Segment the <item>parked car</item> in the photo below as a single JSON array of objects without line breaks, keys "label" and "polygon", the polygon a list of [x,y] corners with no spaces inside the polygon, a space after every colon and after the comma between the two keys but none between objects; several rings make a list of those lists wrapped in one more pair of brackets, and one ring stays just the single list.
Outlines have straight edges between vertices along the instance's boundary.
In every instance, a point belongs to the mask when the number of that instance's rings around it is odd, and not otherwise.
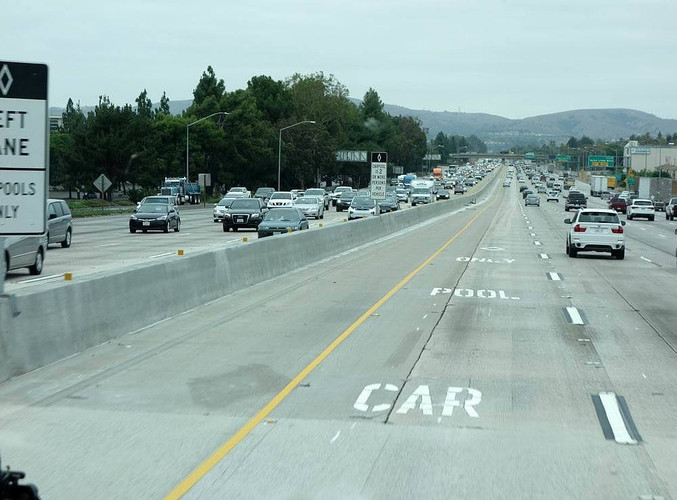
[{"label": "parked car", "polygon": [[635,198],[627,207],[627,219],[630,220],[640,217],[647,218],[649,221],[653,221],[655,218],[655,208],[652,201],[648,199],[643,199]]},{"label": "parked car", "polygon": [[2,239],[4,243],[4,254],[6,270],[10,271],[22,268],[28,268],[30,274],[35,275],[39,275],[43,269],[45,253],[47,248],[47,239],[46,235],[26,236],[8,236]]},{"label": "parked car", "polygon": [[47,240],[47,244],[60,243],[63,248],[67,248],[71,246],[72,238],[72,215],[70,209],[65,201],[54,199],[47,199],[47,230],[46,234]]},{"label": "parked car", "polygon": [[150,230],[161,230],[167,233],[171,229],[179,233],[181,224],[180,217],[175,206],[171,204],[149,203],[145,203],[138,208],[131,216],[129,222],[130,233],[135,233],[138,229],[145,233]]},{"label": "parked car", "polygon": [[627,212],[627,203],[626,199],[619,196],[616,196],[609,201],[608,208],[624,214]]},{"label": "parked car", "polygon": [[250,228],[257,229],[268,210],[261,198],[242,198],[235,199],[225,211],[222,218],[223,231],[226,232],[230,230],[236,231],[241,228]]},{"label": "parked car", "polygon": [[293,207],[299,210],[307,217],[312,217],[316,219],[323,219],[325,207],[323,198],[316,196],[309,196],[307,194],[293,201]]},{"label": "parked car", "polygon": [[260,238],[290,231],[297,231],[309,229],[308,219],[296,209],[291,208],[274,208],[268,211],[259,225],[257,230],[259,239]]},{"label": "parked car", "polygon": [[566,240],[566,254],[573,258],[581,251],[609,252],[619,260],[624,259],[625,251],[625,237],[623,227],[626,221],[621,221],[616,211],[607,209],[589,209],[585,208],[578,211],[573,219],[565,219],[564,223],[571,224]]}]

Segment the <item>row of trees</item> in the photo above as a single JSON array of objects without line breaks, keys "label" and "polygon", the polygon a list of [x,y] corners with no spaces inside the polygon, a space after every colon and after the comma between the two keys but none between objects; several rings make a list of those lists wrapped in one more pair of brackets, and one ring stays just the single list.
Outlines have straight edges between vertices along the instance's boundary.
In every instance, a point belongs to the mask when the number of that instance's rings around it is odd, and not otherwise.
[{"label": "row of trees", "polygon": [[[319,182],[349,177],[363,184],[369,176],[368,164],[338,163],[334,152],[343,150],[388,151],[390,164],[403,165],[407,171],[420,169],[423,157],[430,147],[420,121],[412,117],[392,116],[386,112],[377,91],[370,89],[359,106],[350,101],[347,88],[334,78],[323,74],[295,75],[284,81],[277,81],[267,76],[252,77],[246,88],[229,92],[210,66],[203,74],[193,92],[193,104],[179,116],[172,116],[168,98],[164,93],[156,110],[146,91],[141,92],[134,107],[114,105],[107,96],[101,96],[95,110],[86,114],[70,99],[63,115],[63,126],[50,135],[51,184],[65,187],[70,191],[91,185],[92,180],[103,172],[117,186],[131,185],[151,189],[157,187],[165,176],[184,176],[186,169],[186,129],[190,125],[190,175],[194,181],[198,173],[211,173],[212,183],[224,187],[233,185],[258,186],[276,186],[279,129],[309,119],[316,123],[296,126],[282,132],[282,188],[311,186]],[[449,152],[472,147],[477,138],[447,137],[441,134],[435,140]],[[195,121],[218,112],[228,112],[193,125]]]}]

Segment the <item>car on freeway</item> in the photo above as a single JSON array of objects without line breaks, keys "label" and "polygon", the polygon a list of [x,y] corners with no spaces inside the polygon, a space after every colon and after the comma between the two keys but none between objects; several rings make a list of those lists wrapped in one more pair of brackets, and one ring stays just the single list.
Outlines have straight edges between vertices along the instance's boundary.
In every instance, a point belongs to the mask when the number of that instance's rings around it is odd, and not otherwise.
[{"label": "car on freeway", "polygon": [[627,213],[627,200],[620,196],[616,196],[609,200],[608,208],[616,211],[620,213]]},{"label": "car on freeway", "polygon": [[534,194],[534,191],[530,190],[531,189],[527,189],[523,191],[522,192],[523,199],[527,199],[525,198],[530,194]]},{"label": "car on freeway", "polygon": [[225,194],[228,195],[232,195],[232,197],[249,198],[251,197],[251,192],[245,187],[231,187],[231,189]]},{"label": "car on freeway", "polygon": [[278,191],[272,193],[267,203],[267,207],[272,209],[273,208],[292,207],[295,197],[292,192]]},{"label": "car on freeway", "polygon": [[262,199],[254,197],[255,198],[243,198],[235,199],[225,211],[223,215],[222,222],[223,231],[227,232],[230,230],[236,231],[239,229],[250,228],[257,229],[268,209]]},{"label": "car on freeway", "polygon": [[506,180],[504,181],[502,186],[505,187],[510,187],[511,185],[511,184],[510,180]]},{"label": "car on freeway", "polygon": [[286,208],[274,208],[268,211],[259,225],[257,231],[259,239],[261,238],[278,234],[309,229],[308,220],[300,211],[292,207]]},{"label": "car on freeway", "polygon": [[355,196],[352,201],[348,210],[348,219],[351,220],[368,217],[376,216],[380,214],[380,209],[378,203],[373,198]]},{"label": "car on freeway", "polygon": [[409,192],[410,191],[405,188],[397,188],[395,192],[399,202],[409,203],[409,199],[410,197]]},{"label": "car on freeway", "polygon": [[576,191],[570,191],[565,201],[565,211],[569,211],[572,207],[574,209],[587,208],[587,199],[583,193]]},{"label": "car on freeway", "polygon": [[639,217],[646,218],[650,221],[653,221],[655,218],[655,208],[652,201],[648,199],[635,198],[627,207],[626,212],[628,221]]},{"label": "car on freeway", "polygon": [[129,222],[129,228],[131,233],[135,233],[138,229],[145,233],[150,230],[161,230],[166,233],[172,228],[176,233],[180,231],[181,222],[179,214],[176,208],[173,204],[145,203],[138,208],[131,216]]},{"label": "car on freeway", "polygon": [[350,190],[352,191],[346,191],[342,192],[340,197],[336,199],[336,208],[337,212],[341,212],[345,210],[348,210],[352,201],[356,195],[356,191]]},{"label": "car on freeway", "polygon": [[400,206],[399,205],[399,201],[395,193],[387,192],[385,198],[385,199],[378,201],[379,208],[381,213],[385,213],[399,210]]},{"label": "car on freeway", "polygon": [[548,193],[546,198],[546,202],[555,201],[555,202],[559,202],[559,192],[553,190]]},{"label": "car on freeway", "polygon": [[334,190],[330,196],[332,201],[331,201],[333,206],[337,206],[337,201],[343,194],[344,193],[351,192],[353,191],[352,187],[346,186],[337,186]]},{"label": "car on freeway", "polygon": [[615,257],[620,260],[624,259],[625,251],[625,237],[623,227],[626,221],[621,221],[617,212],[609,209],[594,209],[583,208],[578,211],[572,220],[568,218],[563,221],[570,226],[566,239],[566,252],[569,257],[575,258],[580,251],[609,252]]},{"label": "car on freeway", "polygon": [[72,215],[70,209],[64,200],[47,199],[47,228],[46,235],[48,244],[60,243],[63,248],[67,248],[71,246],[72,238]]},{"label": "car on freeway", "polygon": [[674,220],[677,215],[677,197],[673,197],[666,203],[665,208],[666,220]]},{"label": "car on freeway", "polygon": [[525,206],[531,206],[531,205],[540,207],[540,197],[536,194],[532,194],[534,193],[527,195],[525,199]]},{"label": "car on freeway", "polygon": [[539,193],[543,193],[543,194],[547,193],[546,186],[543,186],[542,184],[538,187],[537,192]]},{"label": "car on freeway", "polygon": [[314,196],[319,197],[323,200],[324,210],[328,210],[331,203],[331,198],[329,194],[325,189],[321,188],[310,188],[305,191],[305,196]]},{"label": "car on freeway", "polygon": [[256,191],[254,195],[255,198],[259,198],[263,200],[265,205],[273,192],[274,194],[275,190],[275,189],[271,187],[259,187]]},{"label": "car on freeway", "polygon": [[46,234],[32,236],[9,236],[2,238],[4,249],[5,267],[6,271],[10,271],[23,268],[28,268],[30,275],[40,275],[43,269],[45,254],[48,244]]},{"label": "car on freeway", "polygon": [[463,182],[458,182],[454,187],[454,194],[463,194],[466,192],[466,188]]},{"label": "car on freeway", "polygon": [[237,199],[242,199],[240,198],[234,198],[226,196],[221,199],[218,203],[214,205],[213,212],[213,218],[214,222],[222,222],[223,216],[232,203]]},{"label": "car on freeway", "polygon": [[323,219],[324,215],[325,207],[323,198],[316,196],[309,196],[307,194],[293,201],[293,207],[300,211],[308,218],[312,217],[316,219]]},{"label": "car on freeway", "polygon": [[446,200],[450,199],[450,190],[446,189],[439,189],[436,195],[437,199],[446,199]]},{"label": "car on freeway", "polygon": [[411,207],[415,206],[418,204],[428,204],[432,203],[436,200],[436,196],[433,192],[431,187],[413,187],[411,194]]}]

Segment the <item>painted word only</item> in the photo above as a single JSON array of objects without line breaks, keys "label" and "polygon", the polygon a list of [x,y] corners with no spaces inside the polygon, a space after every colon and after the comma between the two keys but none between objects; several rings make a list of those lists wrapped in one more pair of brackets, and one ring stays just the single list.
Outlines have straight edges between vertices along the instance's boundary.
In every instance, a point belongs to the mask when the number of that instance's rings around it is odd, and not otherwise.
[{"label": "painted word only", "polygon": [[460,262],[473,262],[486,263],[507,264],[511,264],[517,260],[515,259],[492,259],[488,258],[468,257],[458,257],[456,260]]},{"label": "painted word only", "polygon": [[457,297],[462,298],[471,298],[476,297],[482,299],[491,299],[520,300],[519,297],[508,296],[505,291],[501,290],[496,291],[483,289],[478,290],[468,289],[433,288],[430,294],[432,296],[443,294],[452,294]]},{"label": "painted word only", "polygon": [[[478,390],[472,388],[454,387],[448,387],[442,409],[441,416],[452,417],[455,408],[462,409],[469,417],[479,418],[479,414],[474,407],[481,403],[482,393]],[[420,412],[426,416],[433,416],[433,402],[428,385],[419,385],[394,413],[404,415],[411,411]],[[357,411],[375,413],[389,410],[394,406],[390,403],[381,403],[370,406],[369,401],[374,392],[382,390],[395,393],[399,392],[398,385],[375,383],[366,386],[359,395],[353,406]],[[458,398],[465,390],[466,394],[465,400]]]}]

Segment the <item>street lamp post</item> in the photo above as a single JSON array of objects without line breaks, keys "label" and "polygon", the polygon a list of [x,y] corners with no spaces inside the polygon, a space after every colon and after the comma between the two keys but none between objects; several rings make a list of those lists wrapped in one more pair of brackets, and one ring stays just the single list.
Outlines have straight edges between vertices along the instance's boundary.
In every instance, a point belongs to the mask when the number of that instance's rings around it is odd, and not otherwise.
[{"label": "street lamp post", "polygon": [[221,111],[213,113],[194,122],[190,123],[186,125],[186,181],[190,181],[189,174],[189,127],[217,115],[228,115],[228,112]]},{"label": "street lamp post", "polygon": [[308,123],[309,124],[314,124],[317,122],[310,120],[303,120],[305,121],[298,122],[283,128],[279,129],[278,153],[278,175],[277,190],[280,191],[281,182],[281,143],[282,131],[299,125]]}]

